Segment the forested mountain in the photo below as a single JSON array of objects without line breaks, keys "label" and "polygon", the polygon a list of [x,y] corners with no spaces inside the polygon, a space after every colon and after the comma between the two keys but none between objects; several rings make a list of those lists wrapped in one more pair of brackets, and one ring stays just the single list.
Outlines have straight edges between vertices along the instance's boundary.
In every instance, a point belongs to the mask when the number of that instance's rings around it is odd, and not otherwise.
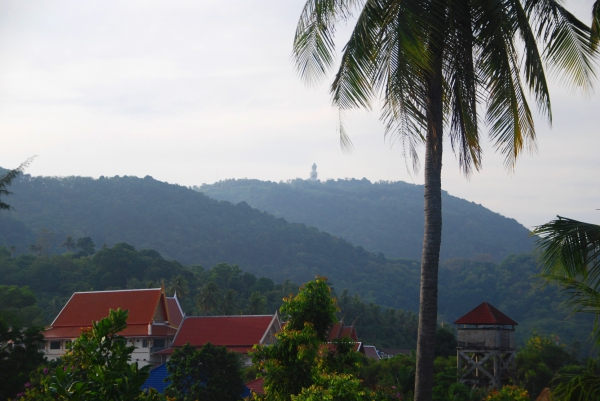
[{"label": "forested mountain", "polygon": [[[244,202],[234,205],[228,202],[214,200],[188,188],[159,182],[151,178],[119,177],[94,179],[77,177],[57,178],[22,176],[9,188],[14,194],[5,199],[16,210],[0,212],[0,246],[6,246],[0,265],[0,285],[28,285],[47,302],[54,302],[58,308],[70,292],[142,285],[148,281],[172,280],[173,276],[225,263],[239,266],[244,271],[282,284],[287,280],[300,284],[319,274],[327,276],[338,293],[349,290],[344,302],[349,320],[379,313],[375,311],[365,312],[366,306],[351,302],[351,294],[357,294],[365,302],[414,312],[418,311],[419,264],[417,260],[395,260],[371,253],[346,241],[302,224],[294,224],[252,208]],[[525,335],[535,329],[544,334],[556,333],[565,338],[586,338],[591,323],[579,318],[565,321],[567,315],[559,306],[561,299],[552,287],[540,288],[534,256],[529,254],[509,257],[498,263],[482,258],[445,260],[440,271],[440,319],[451,322],[483,301],[492,303],[520,323],[519,332]],[[370,337],[387,328],[377,326],[377,319],[372,319]],[[91,258],[94,249],[84,238],[90,237],[99,251]],[[74,255],[69,257],[54,255],[67,251]],[[71,250],[79,242],[81,251]],[[72,235],[71,246],[65,239]]]},{"label": "forested mountain", "polygon": [[[14,194],[8,198],[14,211],[0,213],[0,245],[15,246],[17,253],[28,252],[33,244],[36,252],[49,253],[60,251],[59,245],[69,235],[75,238],[90,237],[100,246],[124,242],[135,245],[139,249],[155,249],[166,259],[174,259],[186,265],[212,266],[222,262],[241,265],[246,271],[278,281],[290,280],[300,283],[312,279],[317,273],[327,275],[336,286],[354,291],[360,286],[361,293],[370,298],[376,293],[380,304],[392,306],[397,302],[393,293],[401,289],[410,301],[405,307],[416,309],[418,300],[418,285],[414,283],[419,274],[417,261],[390,260],[381,255],[376,255],[339,238],[301,224],[292,224],[248,206],[244,201],[236,205],[223,201],[217,201],[185,187],[160,182],[151,178],[119,177],[97,179],[78,177],[56,178],[25,176],[14,181],[10,189]],[[382,282],[380,277],[393,277]]]},{"label": "forested mountain", "polygon": [[[237,203],[243,201],[253,207],[293,222],[302,223],[345,239],[374,253],[382,252],[386,257],[420,259],[423,234],[423,186],[399,182],[382,182],[372,183],[366,179],[317,182],[298,179],[279,183],[244,179],[240,180],[228,180],[193,188],[213,198]],[[485,255],[498,262],[510,254],[531,252],[533,243],[528,230],[513,219],[506,218],[479,205],[450,195],[443,191],[443,231],[441,259],[461,257],[472,258],[477,255]]]}]

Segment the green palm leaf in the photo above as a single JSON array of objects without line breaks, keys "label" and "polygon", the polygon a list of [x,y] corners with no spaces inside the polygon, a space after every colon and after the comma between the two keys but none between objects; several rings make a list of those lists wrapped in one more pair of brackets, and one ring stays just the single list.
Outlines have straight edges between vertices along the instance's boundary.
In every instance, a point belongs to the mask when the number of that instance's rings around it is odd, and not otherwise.
[{"label": "green palm leaf", "polygon": [[536,228],[533,233],[541,238],[536,243],[542,251],[541,261],[547,274],[557,275],[575,279],[582,278],[588,281],[596,282],[600,274],[600,226],[558,216],[557,219]]},{"label": "green palm leaf", "polygon": [[[35,156],[28,159],[20,165],[15,169],[9,171],[4,175],[0,177],[0,196],[4,196],[12,194],[7,189],[7,187],[11,185],[12,180],[16,178],[17,176],[23,172],[25,168],[29,166],[29,165],[35,157]],[[7,210],[12,209],[10,205],[0,201],[0,210]]]}]

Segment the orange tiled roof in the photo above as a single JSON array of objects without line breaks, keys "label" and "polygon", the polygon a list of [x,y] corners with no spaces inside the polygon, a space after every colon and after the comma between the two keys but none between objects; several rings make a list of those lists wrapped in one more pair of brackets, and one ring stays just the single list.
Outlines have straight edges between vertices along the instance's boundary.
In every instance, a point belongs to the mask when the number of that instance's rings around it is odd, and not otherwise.
[{"label": "orange tiled roof", "polygon": [[[43,333],[45,339],[71,339],[79,337],[79,336],[83,330],[91,327],[91,323],[89,326],[48,328]],[[118,334],[127,337],[149,336],[147,325],[128,325],[128,327],[123,331]],[[155,333],[156,327],[155,325],[153,328],[153,335],[159,336],[162,335],[170,335],[168,334],[163,334]],[[175,335],[176,329],[171,328],[171,336]]]},{"label": "orange tiled roof", "polygon": [[[77,338],[84,328],[91,327],[92,322],[100,320],[108,315],[111,309],[115,310],[119,308],[129,311],[129,316],[127,321],[128,327],[120,334],[126,336],[150,336],[148,325],[153,323],[156,310],[160,308],[165,319],[169,319],[169,313],[164,295],[164,291],[160,288],[152,289],[87,292],[74,293],[70,299],[53,322],[44,333],[44,338]],[[152,335],[174,335],[175,329],[161,324],[152,326]]]},{"label": "orange tiled roof", "polygon": [[333,341],[334,339],[339,338],[340,331],[344,322],[340,321],[333,324],[331,328],[328,333],[327,340],[329,342]]},{"label": "orange tiled roof", "polygon": [[183,319],[183,313],[180,306],[177,298],[173,297],[167,297],[167,304],[169,311],[169,315],[170,319],[169,323],[173,326],[178,327],[180,326]]},{"label": "orange tiled roof", "polygon": [[358,341],[357,334],[355,327],[353,325],[351,326],[343,326],[340,331],[338,338],[348,337],[355,341]]},{"label": "orange tiled roof", "polygon": [[183,322],[173,342],[173,347],[180,347],[189,342],[193,346],[199,347],[210,341],[213,345],[225,346],[233,350],[237,350],[244,352],[252,348],[253,345],[259,344],[267,332],[274,318],[274,315],[249,315],[247,316],[226,316],[204,317],[186,317]]},{"label": "orange tiled roof", "polygon": [[356,342],[358,339],[356,329],[354,325],[348,326],[343,326],[343,319],[341,321],[334,323],[328,333],[327,342],[331,342],[335,339],[346,337],[350,338]]},{"label": "orange tiled roof", "polygon": [[264,379],[262,378],[258,378],[244,384],[253,392],[259,394],[264,394],[264,389],[263,387],[264,383]]}]

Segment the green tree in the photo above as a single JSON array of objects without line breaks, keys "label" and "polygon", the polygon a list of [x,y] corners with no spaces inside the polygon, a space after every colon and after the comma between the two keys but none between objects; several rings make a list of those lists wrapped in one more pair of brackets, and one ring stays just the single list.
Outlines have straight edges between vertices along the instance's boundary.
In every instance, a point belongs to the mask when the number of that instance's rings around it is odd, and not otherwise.
[{"label": "green tree", "polygon": [[252,292],[249,299],[249,304],[247,310],[246,309],[247,314],[254,315],[261,314],[265,312],[266,298],[259,292]]},{"label": "green tree", "polygon": [[78,239],[76,243],[76,247],[80,249],[80,252],[81,256],[90,256],[94,254],[95,252],[95,245],[91,238],[89,237],[83,237]]},{"label": "green tree", "polygon": [[239,313],[237,302],[238,295],[236,291],[232,289],[228,289],[225,293],[223,299],[221,308],[224,315],[231,315]]},{"label": "green tree", "polygon": [[252,357],[263,377],[267,400],[287,401],[292,400],[294,396],[299,396],[298,400],[317,399],[320,393],[326,399],[330,387],[335,388],[339,385],[344,385],[337,389],[342,392],[352,389],[357,380],[347,381],[345,374],[357,373],[360,358],[354,350],[354,344],[347,339],[337,340],[330,346],[324,343],[331,325],[337,321],[335,314],[338,308],[325,278],[317,276],[315,280],[309,282],[302,286],[297,295],[285,298],[280,310],[288,319],[282,331],[276,334],[277,342],[268,346],[257,346]]},{"label": "green tree", "polygon": [[241,373],[239,356],[223,347],[215,346],[208,342],[199,350],[187,343],[180,349],[176,349],[167,364],[168,378],[171,382],[165,391],[166,395],[182,401],[229,401],[240,400],[244,389]]},{"label": "green tree", "polygon": [[327,334],[333,323],[337,321],[336,314],[338,310],[336,300],[332,296],[330,287],[327,284],[327,278],[318,276],[313,280],[308,282],[301,287],[299,292],[295,297],[284,298],[284,303],[281,308],[282,315],[288,318],[286,325],[291,330],[303,330],[306,323],[310,323],[314,329],[320,341],[325,341]]},{"label": "green tree", "polygon": [[0,285],[0,319],[10,326],[31,326],[37,324],[42,325],[41,311],[37,306],[37,300],[33,291],[26,286],[24,287]]},{"label": "green tree", "polygon": [[[467,176],[481,168],[480,119],[478,108],[486,107],[484,120],[490,128],[489,135],[496,149],[505,155],[505,166],[512,170],[522,150],[535,148],[535,129],[526,94],[528,88],[542,113],[551,121],[551,105],[545,74],[546,67],[556,71],[575,86],[589,89],[594,78],[593,59],[597,55],[590,45],[591,31],[555,0],[510,0],[506,2],[434,0],[423,1],[373,0],[308,0],[303,9],[295,35],[293,53],[299,73],[309,84],[324,76],[333,63],[335,51],[334,36],[338,22],[348,20],[359,9],[358,19],[341,57],[340,66],[330,89],[333,104],[339,109],[341,121],[346,110],[361,107],[370,108],[374,98],[380,96],[386,134],[398,137],[416,169],[418,165],[416,147],[425,143],[424,194],[425,227],[421,265],[421,281],[415,400],[432,400],[433,367],[437,318],[437,286],[442,223],[441,182],[443,140],[446,131],[463,173]],[[346,150],[352,147],[344,127],[340,122],[340,142]],[[517,50],[517,40],[523,44],[524,51]]]},{"label": "green tree", "polygon": [[188,282],[183,275],[180,274],[174,277],[173,277],[166,291],[171,294],[175,294],[181,299],[186,298],[189,293],[189,287]]},{"label": "green tree", "polygon": [[311,324],[307,323],[302,330],[294,330],[285,326],[283,330],[276,334],[277,342],[268,346],[259,346],[252,356],[253,362],[258,365],[259,370],[264,378],[264,384],[267,400],[278,401],[289,401],[293,395],[299,394],[303,388],[309,388],[313,383],[313,371],[321,342]]},{"label": "green tree", "polygon": [[77,244],[76,243],[71,235],[68,235],[65,240],[66,241],[62,242],[60,246],[66,248],[67,251],[72,251],[76,249],[77,248]]},{"label": "green tree", "polygon": [[309,387],[304,389],[297,395],[291,397],[292,401],[319,401],[323,400],[332,401],[369,401],[373,400],[369,391],[362,386],[359,379],[352,375],[348,374],[328,374],[326,373],[318,377],[317,381]]},{"label": "green tree", "polygon": [[204,285],[197,297],[197,305],[200,310],[204,311],[205,315],[213,311],[218,307],[219,303],[219,296],[220,290],[218,286],[215,282],[211,281]]},{"label": "green tree", "polygon": [[16,325],[10,326],[0,318],[0,399],[4,400],[15,397],[19,393],[24,392],[26,388],[25,385],[29,380],[30,375],[44,360],[44,355],[38,350],[38,345],[43,339],[41,327],[31,327],[24,329]]},{"label": "green tree", "polygon": [[[0,196],[5,196],[13,194],[7,190],[7,187],[11,185],[12,181],[22,173],[26,167],[28,167],[34,157],[28,159],[16,168],[17,169],[10,170],[0,177]],[[8,204],[0,201],[0,210],[10,210],[11,206]]]},{"label": "green tree", "polygon": [[71,345],[69,351],[62,357],[62,362],[35,387],[27,390],[24,399],[45,399],[49,396],[56,400],[79,400],[83,401],[94,400],[120,400],[124,401],[152,399],[156,395],[142,393],[140,388],[149,375],[149,366],[138,368],[137,363],[131,363],[131,355],[136,347],[127,345],[126,339],[118,334],[125,329],[128,312],[119,309],[110,311],[108,317],[94,323],[90,331],[83,332]]}]

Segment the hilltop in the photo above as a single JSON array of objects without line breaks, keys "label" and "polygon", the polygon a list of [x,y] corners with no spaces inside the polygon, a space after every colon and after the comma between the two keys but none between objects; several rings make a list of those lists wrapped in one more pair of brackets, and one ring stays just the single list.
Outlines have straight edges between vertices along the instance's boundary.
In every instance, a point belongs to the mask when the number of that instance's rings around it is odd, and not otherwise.
[{"label": "hilltop", "polygon": [[[420,259],[423,235],[423,186],[401,182],[371,182],[365,179],[316,181],[296,180],[277,183],[265,181],[243,179],[221,181],[211,185],[204,185],[193,188],[213,198],[236,203],[244,201],[253,207],[290,221],[307,225],[340,237],[375,253],[381,253],[390,258]],[[533,241],[528,230],[515,220],[503,216],[475,203],[452,196],[444,190],[442,194],[443,210],[443,221],[441,259],[461,258],[475,258],[499,261],[511,254],[532,252]]]}]

